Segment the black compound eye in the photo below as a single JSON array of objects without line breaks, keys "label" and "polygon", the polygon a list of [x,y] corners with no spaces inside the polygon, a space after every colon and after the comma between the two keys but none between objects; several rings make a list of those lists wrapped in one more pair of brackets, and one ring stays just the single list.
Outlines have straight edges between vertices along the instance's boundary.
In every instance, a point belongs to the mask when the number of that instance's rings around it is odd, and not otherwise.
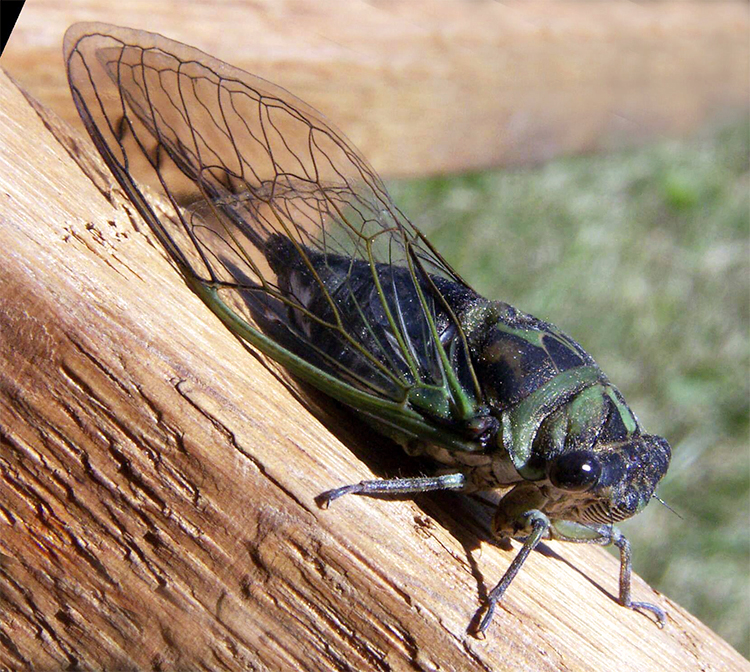
[{"label": "black compound eye", "polygon": [[587,451],[578,451],[562,455],[552,461],[548,468],[548,477],[554,486],[564,490],[581,492],[589,489],[599,481],[602,469],[601,464],[594,454]]}]

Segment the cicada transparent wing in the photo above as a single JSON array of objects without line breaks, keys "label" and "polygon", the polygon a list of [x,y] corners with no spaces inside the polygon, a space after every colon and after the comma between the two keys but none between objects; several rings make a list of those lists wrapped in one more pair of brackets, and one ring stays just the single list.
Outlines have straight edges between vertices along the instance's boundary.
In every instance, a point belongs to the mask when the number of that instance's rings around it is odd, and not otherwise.
[{"label": "cicada transparent wing", "polygon": [[[283,89],[222,62],[198,50],[151,33],[99,24],[76,24],[66,33],[65,52],[69,81],[77,109],[105,161],[191,285],[235,332],[326,392],[379,418],[394,421],[394,412],[415,418],[417,435],[435,420],[445,425],[472,419],[482,400],[456,309],[473,293],[392,202],[382,182],[362,156],[321,115]],[[170,216],[157,216],[137,185],[146,184],[160,192],[172,206]],[[417,417],[428,418],[424,428]]]}]

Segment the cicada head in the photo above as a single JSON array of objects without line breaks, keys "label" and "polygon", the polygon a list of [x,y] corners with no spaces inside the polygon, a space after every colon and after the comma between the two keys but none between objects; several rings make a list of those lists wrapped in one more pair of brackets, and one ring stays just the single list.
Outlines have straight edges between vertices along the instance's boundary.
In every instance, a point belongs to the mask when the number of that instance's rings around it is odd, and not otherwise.
[{"label": "cicada head", "polygon": [[661,437],[642,433],[638,422],[618,391],[608,383],[603,382],[585,389],[550,415],[541,423],[533,444],[530,462],[537,474],[536,484],[546,497],[544,511],[551,518],[587,523],[610,524],[629,518],[642,510],[653,496],[656,486],[667,471],[671,455],[670,445]]},{"label": "cicada head", "polygon": [[551,504],[555,500],[554,511],[546,508],[551,517],[582,522],[609,524],[625,520],[642,510],[651,499],[658,483],[667,471],[671,453],[669,444],[662,437],[642,434],[625,443],[595,446],[591,449],[576,450],[559,455],[548,462],[547,471],[549,482],[548,492]]}]

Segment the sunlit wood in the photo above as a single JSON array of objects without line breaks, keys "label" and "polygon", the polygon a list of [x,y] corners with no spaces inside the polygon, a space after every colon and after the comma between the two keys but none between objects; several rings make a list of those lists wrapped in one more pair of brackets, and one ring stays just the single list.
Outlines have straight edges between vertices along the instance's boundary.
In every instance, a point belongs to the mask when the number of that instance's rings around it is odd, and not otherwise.
[{"label": "sunlit wood", "polygon": [[89,143],[0,77],[0,333],[0,593],[0,669],[246,669],[655,670],[748,670],[750,666],[730,647],[673,602],[634,579],[635,598],[663,604],[669,615],[665,630],[614,603],[618,563],[602,549],[550,543],[548,553],[534,553],[507,595],[484,641],[465,633],[482,597],[507,567],[514,554],[487,544],[487,511],[467,498],[453,495],[422,497],[418,503],[347,497],[322,512],[313,498],[327,488],[399,469],[405,457],[386,458],[383,451],[398,451],[349,414],[314,395],[299,394],[260,359],[243,348],[186,287],[99,160]]}]

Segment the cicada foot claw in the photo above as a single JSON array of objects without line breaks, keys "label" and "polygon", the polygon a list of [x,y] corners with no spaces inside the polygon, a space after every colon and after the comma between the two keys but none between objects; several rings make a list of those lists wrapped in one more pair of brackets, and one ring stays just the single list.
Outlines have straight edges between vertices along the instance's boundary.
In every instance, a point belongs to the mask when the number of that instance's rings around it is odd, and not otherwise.
[{"label": "cicada foot claw", "polygon": [[660,629],[664,629],[666,622],[666,612],[656,605],[644,602],[631,602],[628,606],[630,609],[641,612],[649,612],[655,616],[657,620],[657,624]]},{"label": "cicada foot claw", "polygon": [[339,498],[344,495],[361,493],[363,491],[362,484],[358,483],[337,488],[322,493],[315,498],[316,502],[321,509],[327,509],[332,501]]},{"label": "cicada foot claw", "polygon": [[493,618],[494,613],[500,597],[499,595],[495,600],[491,595],[477,612],[472,620],[469,630],[474,637],[478,639],[486,639],[486,632]]}]

